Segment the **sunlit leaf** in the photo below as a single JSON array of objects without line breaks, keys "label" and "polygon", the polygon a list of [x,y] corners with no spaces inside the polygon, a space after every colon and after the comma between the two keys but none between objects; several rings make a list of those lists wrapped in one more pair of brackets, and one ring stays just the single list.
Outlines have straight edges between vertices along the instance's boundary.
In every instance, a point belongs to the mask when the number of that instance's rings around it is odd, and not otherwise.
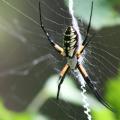
[{"label": "sunlit leaf", "polygon": [[110,102],[113,106],[116,111],[116,115],[119,116],[120,116],[120,99],[119,101],[120,95],[120,74],[116,77],[111,79],[106,85],[106,94],[107,92],[106,97],[108,100],[109,102],[110,100]]},{"label": "sunlit leaf", "polygon": [[100,111],[95,111],[93,112],[93,116],[94,120],[116,120],[114,114],[112,113],[108,110],[105,109]]}]

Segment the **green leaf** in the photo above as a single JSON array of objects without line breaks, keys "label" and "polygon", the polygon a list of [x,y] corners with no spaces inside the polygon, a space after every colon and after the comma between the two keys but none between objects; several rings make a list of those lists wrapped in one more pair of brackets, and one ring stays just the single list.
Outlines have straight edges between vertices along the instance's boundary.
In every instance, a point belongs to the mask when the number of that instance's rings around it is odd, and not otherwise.
[{"label": "green leaf", "polygon": [[106,94],[107,92],[106,97],[111,104],[117,112],[116,111],[116,116],[120,118],[120,99],[119,101],[120,95],[120,74],[118,74],[118,76],[114,78],[112,78],[108,83],[107,81],[106,88]]},{"label": "green leaf", "polygon": [[93,112],[93,116],[94,120],[116,120],[114,114],[109,111],[110,110],[105,109],[100,111],[95,111]]},{"label": "green leaf", "polygon": [[5,107],[1,99],[0,102],[0,120],[49,120],[47,117],[37,113],[31,112],[14,112],[10,110],[9,110],[6,108]]}]

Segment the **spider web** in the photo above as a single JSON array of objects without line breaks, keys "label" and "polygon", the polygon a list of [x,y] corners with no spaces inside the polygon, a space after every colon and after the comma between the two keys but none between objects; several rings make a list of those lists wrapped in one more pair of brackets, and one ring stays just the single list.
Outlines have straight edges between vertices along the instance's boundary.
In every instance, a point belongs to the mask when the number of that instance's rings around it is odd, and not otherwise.
[{"label": "spider web", "polygon": [[[4,100],[5,104],[8,108],[20,111],[25,109],[35,96],[43,87],[46,79],[52,75],[59,72],[65,62],[65,60],[60,57],[49,44],[39,24],[38,0],[23,0],[19,1],[13,0],[0,0],[0,37],[1,35],[0,53],[1,58],[0,61],[0,94]],[[84,57],[84,65],[92,80],[94,84],[98,89],[98,90],[103,95],[104,88],[102,87],[105,83],[110,77],[115,75],[118,71],[118,67],[120,59],[119,49],[119,33],[119,27],[114,27],[116,28],[103,29],[94,37],[92,41],[86,49],[87,54],[83,55]],[[68,12],[68,8],[64,4],[64,0],[52,0],[52,4],[50,0],[41,1],[42,18],[45,26],[47,30],[53,39],[62,46],[62,41],[65,29],[67,26],[71,25],[71,17]],[[40,108],[43,113],[49,115],[54,119],[58,118],[64,120],[71,119],[76,120],[81,118],[82,120],[87,119],[85,115],[81,116],[80,112],[83,112],[83,109],[79,107],[63,101],[57,103],[54,99],[50,99],[42,108]],[[82,22],[80,22],[80,28],[84,37],[86,30],[86,25]],[[55,109],[50,111],[51,107]]]}]

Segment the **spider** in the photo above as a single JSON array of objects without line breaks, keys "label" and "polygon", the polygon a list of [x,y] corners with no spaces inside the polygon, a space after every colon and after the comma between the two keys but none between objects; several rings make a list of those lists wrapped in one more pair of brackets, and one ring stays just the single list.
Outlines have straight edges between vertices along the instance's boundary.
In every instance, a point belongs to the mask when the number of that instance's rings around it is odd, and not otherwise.
[{"label": "spider", "polygon": [[65,32],[63,42],[63,48],[61,47],[56,43],[54,41],[50,36],[46,29],[45,28],[42,21],[41,8],[41,4],[39,0],[39,7],[40,21],[40,25],[49,42],[51,45],[61,56],[66,57],[67,61],[67,62],[63,68],[60,72],[59,82],[58,87],[57,96],[57,100],[59,99],[59,95],[61,86],[64,80],[65,76],[69,70],[70,69],[78,69],[80,73],[83,77],[85,81],[95,96],[99,102],[112,111],[114,111],[112,107],[106,102],[98,92],[96,88],[93,84],[86,71],[84,67],[81,63],[78,62],[78,60],[81,56],[81,55],[91,40],[90,38],[88,41],[88,36],[91,24],[92,13],[93,9],[93,0],[91,6],[91,10],[89,22],[87,29],[86,35],[84,41],[83,39],[83,43],[78,47],[79,40],[78,39],[78,35],[76,31],[73,26],[68,26]]}]

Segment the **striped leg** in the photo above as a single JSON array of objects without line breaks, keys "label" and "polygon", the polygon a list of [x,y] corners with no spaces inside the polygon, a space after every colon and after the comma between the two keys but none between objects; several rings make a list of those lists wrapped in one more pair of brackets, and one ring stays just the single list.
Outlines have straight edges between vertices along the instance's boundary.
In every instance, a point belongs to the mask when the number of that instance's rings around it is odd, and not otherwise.
[{"label": "striped leg", "polygon": [[97,99],[100,103],[101,103],[106,107],[112,111],[114,112],[116,111],[112,108],[111,107],[102,97],[98,92],[95,86],[94,86],[89,78],[87,73],[85,69],[82,65],[82,64],[78,65],[77,66],[78,70],[79,70],[87,84]]},{"label": "striped leg", "polygon": [[58,85],[57,97],[57,101],[59,99],[59,95],[61,86],[64,80],[65,76],[69,69],[70,68],[68,64],[66,64],[63,68],[60,73],[59,81],[60,81]]},{"label": "striped leg", "polygon": [[39,3],[39,7],[40,21],[40,25],[43,31],[51,45],[52,46],[54,47],[57,52],[58,52],[63,56],[65,56],[63,48],[61,47],[53,41],[49,34],[45,28],[43,24],[42,19],[41,13],[40,0]]},{"label": "striped leg", "polygon": [[78,59],[85,48],[91,40],[91,39],[88,40],[89,31],[90,29],[92,16],[93,8],[93,2],[92,0],[91,10],[89,22],[88,29],[87,27],[87,32],[84,40],[81,46],[81,47],[77,50],[76,55]]},{"label": "striped leg", "polygon": [[83,45],[85,45],[87,41],[90,28],[91,24],[92,15],[93,9],[93,2],[92,0],[91,10],[89,22],[86,35],[84,40],[82,44]]},{"label": "striped leg", "polygon": [[82,44],[80,47],[76,52],[76,56],[79,60],[79,58],[83,51],[84,47]]}]

